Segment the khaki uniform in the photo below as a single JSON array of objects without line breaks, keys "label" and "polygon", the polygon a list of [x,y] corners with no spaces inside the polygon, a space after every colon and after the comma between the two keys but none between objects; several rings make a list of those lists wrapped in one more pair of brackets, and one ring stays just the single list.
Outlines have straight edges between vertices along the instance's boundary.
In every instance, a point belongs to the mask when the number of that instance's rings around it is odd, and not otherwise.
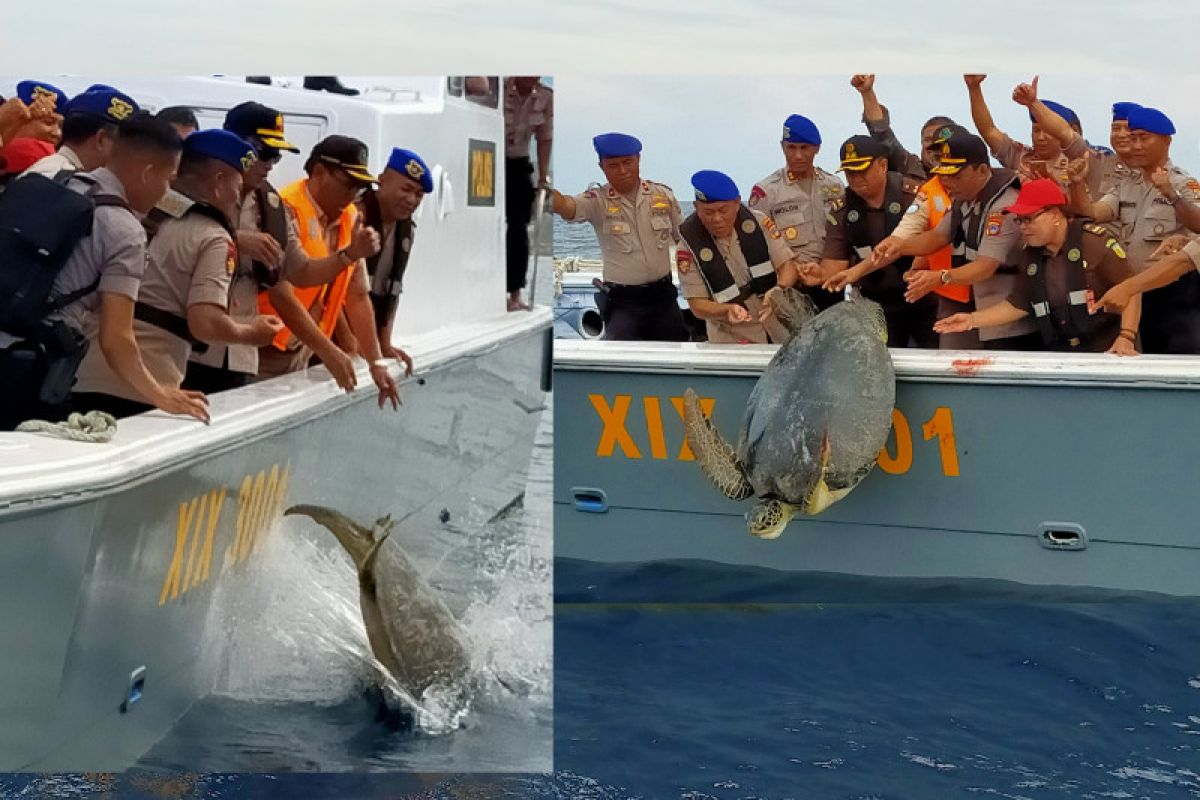
[{"label": "khaki uniform", "polygon": [[825,227],[839,203],[844,200],[844,187],[839,179],[815,166],[813,176],[807,179],[797,178],[785,168],[778,170],[757,183],[753,188],[747,205],[752,209],[763,212],[772,219],[782,238],[795,256],[802,262],[819,260],[824,247]]},{"label": "khaki uniform", "polygon": [[[1099,201],[1113,212],[1115,224],[1119,225],[1131,267],[1136,273],[1144,270],[1149,257],[1166,236],[1188,232],[1178,221],[1175,209],[1140,169],[1133,170]],[[1168,160],[1165,165],[1171,185],[1184,201],[1196,204],[1200,198],[1200,182]]]},{"label": "khaki uniform", "polygon": [[553,90],[541,83],[536,84],[528,96],[523,97],[518,93],[512,78],[507,78],[504,86],[505,152],[505,158],[528,158],[530,154],[530,138],[535,135],[540,143],[553,141]]},{"label": "khaki uniform", "polygon": [[[138,301],[186,319],[188,307],[200,304],[211,304],[227,310],[230,282],[236,267],[236,246],[231,236],[217,221],[199,214],[182,214],[188,203],[187,198],[172,190],[159,207],[170,210],[174,218],[164,221],[148,247],[148,263],[138,296]],[[133,329],[143,361],[151,375],[162,385],[177,388],[182,382],[191,348],[190,343],[154,325],[135,319]],[[99,348],[91,348],[80,366],[75,392],[105,394],[145,403],[151,403],[112,371]]]},{"label": "khaki uniform", "polygon": [[[251,323],[258,315],[257,296],[260,288],[254,274],[252,259],[241,254],[232,277],[229,293],[229,315],[239,323]],[[258,347],[246,344],[210,344],[205,353],[192,352],[189,361],[218,369],[223,368],[254,377],[258,371]],[[300,244],[294,216],[289,210],[287,214],[289,230],[280,276],[286,278],[288,274],[306,265],[309,259]],[[239,214],[238,231],[260,232],[257,197],[253,192],[245,196]],[[280,202],[277,194],[271,193]]]},{"label": "khaki uniform", "polygon": [[57,152],[39,160],[29,167],[21,176],[35,173],[52,177],[63,171],[75,172],[83,169],[83,165],[79,157],[69,146],[62,145]]},{"label": "khaki uniform", "polygon": [[[757,321],[732,325],[728,322],[707,320],[706,324],[709,342],[718,343],[739,343],[743,342],[768,343],[769,338],[763,326]],[[738,237],[735,233],[727,237],[713,239],[725,260],[731,275],[738,286],[743,286],[751,282],[752,278],[744,255],[739,245]],[[787,246],[782,236],[762,211],[751,210],[766,235],[770,260],[776,270],[793,258],[792,250]],[[692,253],[691,268],[679,276],[684,298],[714,299],[699,267],[699,260]],[[752,318],[757,319],[762,309],[762,297],[752,296],[745,300],[745,306]],[[686,248],[686,244],[680,244],[681,252]]]},{"label": "khaki uniform", "polygon": [[1100,152],[1093,149],[1087,179],[1088,187],[1092,197],[1101,197],[1114,191],[1118,183],[1132,176],[1134,171],[1123,162],[1115,153]]},{"label": "khaki uniform", "polygon": [[1020,176],[1032,171],[1035,165],[1044,163],[1046,174],[1058,183],[1065,193],[1069,191],[1068,163],[1072,159],[1082,158],[1088,150],[1088,145],[1077,133],[1055,160],[1044,162],[1036,158],[1032,148],[1005,135],[1000,146],[991,150],[992,154],[1002,166],[1016,171]]},{"label": "khaki uniform", "polygon": [[643,180],[633,199],[625,197],[607,184],[575,196],[576,212],[570,223],[590,223],[595,230],[603,258],[603,279],[608,282],[625,285],[642,285],[671,275],[671,245],[681,241],[678,229],[682,218],[679,205],[669,186]]}]

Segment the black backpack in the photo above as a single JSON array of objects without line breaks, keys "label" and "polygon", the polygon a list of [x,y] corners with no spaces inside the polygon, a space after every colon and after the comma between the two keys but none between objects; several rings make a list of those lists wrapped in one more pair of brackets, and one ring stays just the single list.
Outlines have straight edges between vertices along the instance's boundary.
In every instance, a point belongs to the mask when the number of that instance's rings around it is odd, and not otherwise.
[{"label": "black backpack", "polygon": [[[99,281],[55,299],[50,298],[52,287],[59,273],[79,241],[91,232],[95,207],[110,205],[129,207],[119,196],[99,193],[95,180],[88,175],[63,171],[53,178],[34,173],[10,182],[0,196],[0,330],[16,336],[38,339],[45,330],[44,322],[47,315],[72,303],[97,289]],[[92,184],[85,193],[80,193],[67,186],[72,177]]]}]

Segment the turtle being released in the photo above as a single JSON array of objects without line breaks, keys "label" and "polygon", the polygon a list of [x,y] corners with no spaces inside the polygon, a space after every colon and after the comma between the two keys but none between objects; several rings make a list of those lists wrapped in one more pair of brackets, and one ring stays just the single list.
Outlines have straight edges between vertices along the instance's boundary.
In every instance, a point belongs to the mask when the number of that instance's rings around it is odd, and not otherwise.
[{"label": "turtle being released", "polygon": [[695,456],[703,471],[726,496],[739,501],[754,495],[759,501],[746,517],[749,532],[759,537],[778,538],[795,512],[816,515],[849,493],[870,471],[890,432],[895,396],[895,373],[886,345],[886,325],[880,305],[860,297],[838,303],[818,314],[811,299],[793,288],[776,288],[767,293],[776,318],[790,334],[768,364],[749,397],[735,452],[703,413],[697,395],[690,387],[685,394],[685,428]]}]

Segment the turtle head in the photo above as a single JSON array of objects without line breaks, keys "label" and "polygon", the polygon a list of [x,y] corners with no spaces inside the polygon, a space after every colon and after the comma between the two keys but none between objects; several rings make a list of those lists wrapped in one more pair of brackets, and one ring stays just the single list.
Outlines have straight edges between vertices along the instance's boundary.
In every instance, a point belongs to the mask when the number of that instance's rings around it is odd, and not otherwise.
[{"label": "turtle head", "polygon": [[778,499],[770,499],[759,502],[746,515],[748,529],[751,534],[764,539],[774,539],[780,536],[793,515],[793,506]]}]

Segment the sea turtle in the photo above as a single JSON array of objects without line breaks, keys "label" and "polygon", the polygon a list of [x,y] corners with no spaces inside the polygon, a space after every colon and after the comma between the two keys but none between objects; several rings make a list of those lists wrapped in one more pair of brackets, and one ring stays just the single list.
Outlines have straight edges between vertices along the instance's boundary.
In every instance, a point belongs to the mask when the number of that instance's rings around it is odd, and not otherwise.
[{"label": "sea turtle", "polygon": [[690,444],[703,471],[725,495],[739,501],[754,495],[759,501],[746,516],[749,533],[769,540],[779,536],[795,512],[816,515],[846,495],[870,471],[890,432],[895,395],[895,374],[886,345],[886,325],[880,305],[857,296],[817,314],[811,299],[793,288],[776,288],[767,293],[776,317],[789,334],[756,383],[747,404],[735,452],[701,410],[696,392],[689,388],[685,396],[685,426]]}]

